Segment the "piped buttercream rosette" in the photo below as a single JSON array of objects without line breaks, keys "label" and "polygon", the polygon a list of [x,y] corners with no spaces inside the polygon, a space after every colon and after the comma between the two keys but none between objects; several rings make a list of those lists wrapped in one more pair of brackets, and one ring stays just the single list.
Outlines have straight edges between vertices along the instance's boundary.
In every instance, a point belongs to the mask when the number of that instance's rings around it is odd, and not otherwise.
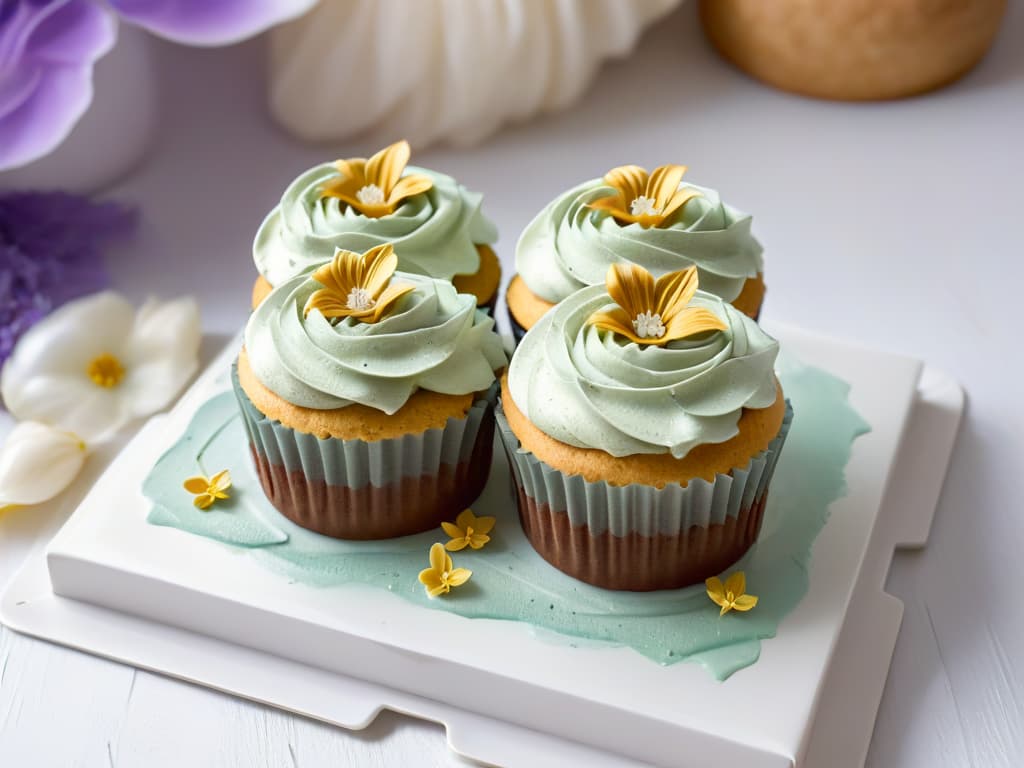
[{"label": "piped buttercream rosette", "polygon": [[303,173],[288,186],[279,204],[269,213],[257,232],[253,247],[254,261],[260,273],[273,287],[329,261],[338,249],[361,252],[390,242],[399,254],[401,270],[448,280],[458,275],[473,274],[481,267],[478,246],[493,244],[498,239],[495,225],[481,213],[482,195],[468,190],[448,175],[407,165],[409,145],[400,141],[366,160],[354,159],[321,164]]},{"label": "piped buttercream rosette", "polygon": [[[669,452],[678,459],[699,443],[722,443],[737,434],[737,423],[743,408],[765,408],[776,401],[777,389],[773,368],[779,345],[747,317],[718,297],[696,289],[685,308],[716,318],[721,326],[663,344],[639,343],[590,321],[624,309],[612,300],[605,285],[595,285],[576,292],[550,312],[521,341],[509,370],[509,387],[515,403],[539,430],[570,446],[600,449],[614,456]],[[633,320],[634,331],[647,330],[650,319],[638,315]]]}]

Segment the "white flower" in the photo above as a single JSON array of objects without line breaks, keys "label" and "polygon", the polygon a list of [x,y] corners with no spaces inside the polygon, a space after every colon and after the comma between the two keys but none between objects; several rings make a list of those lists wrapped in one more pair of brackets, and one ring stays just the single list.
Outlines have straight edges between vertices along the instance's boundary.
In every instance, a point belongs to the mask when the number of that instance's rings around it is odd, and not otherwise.
[{"label": "white flower", "polygon": [[0,510],[6,507],[37,504],[47,500],[61,492],[78,475],[86,456],[86,446],[76,435],[58,430],[38,422],[26,421],[17,424],[0,447]]},{"label": "white flower", "polygon": [[196,370],[200,331],[197,303],[189,297],[163,303],[151,299],[136,312],[125,298],[113,292],[104,292],[67,303],[31,328],[17,343],[0,376],[0,392],[10,413],[20,420],[38,421],[63,431],[74,433],[89,445],[109,437],[127,423],[166,407]]}]

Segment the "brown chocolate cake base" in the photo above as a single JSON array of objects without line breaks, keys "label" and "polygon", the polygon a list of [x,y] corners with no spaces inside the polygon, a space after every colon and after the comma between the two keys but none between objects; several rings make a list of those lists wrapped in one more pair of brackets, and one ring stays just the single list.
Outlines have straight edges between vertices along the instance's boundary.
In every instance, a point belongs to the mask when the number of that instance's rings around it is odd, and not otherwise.
[{"label": "brown chocolate cake base", "polygon": [[439,526],[442,521],[453,519],[479,496],[488,478],[493,449],[493,420],[488,418],[481,424],[470,459],[455,465],[441,463],[439,473],[404,478],[399,482],[380,487],[370,484],[357,488],[310,480],[300,469],[290,472],[282,465],[272,464],[250,445],[250,451],[263,489],[267,497],[280,513],[298,525],[321,534],[341,539],[358,540],[384,539],[414,534]]},{"label": "brown chocolate cake base", "polygon": [[525,532],[535,550],[553,566],[575,578],[596,586],[614,590],[647,591],[678,588],[702,582],[708,577],[719,574],[745,554],[757,538],[762,523],[767,494],[763,494],[747,508],[742,508],[736,517],[729,517],[724,524],[692,527],[680,534],[648,536],[632,533],[619,538],[607,530],[595,536],[586,525],[571,527],[569,515],[563,512],[552,512],[547,504],[539,504],[527,495],[521,487],[517,487],[520,518]]}]

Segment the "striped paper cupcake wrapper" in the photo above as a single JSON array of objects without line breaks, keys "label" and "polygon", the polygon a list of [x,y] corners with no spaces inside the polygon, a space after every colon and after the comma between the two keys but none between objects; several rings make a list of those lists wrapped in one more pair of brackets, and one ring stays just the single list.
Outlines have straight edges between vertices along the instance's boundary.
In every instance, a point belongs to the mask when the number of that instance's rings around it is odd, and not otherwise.
[{"label": "striped paper cupcake wrapper", "polygon": [[696,477],[685,486],[669,484],[662,488],[637,483],[623,486],[587,481],[580,475],[567,475],[542,461],[524,448],[509,426],[499,404],[496,413],[499,432],[510,462],[523,527],[534,548],[555,567],[582,581],[613,589],[643,590],[679,588],[719,573],[741,557],[756,540],[762,521],[770,481],[792,421],[792,409],[788,401],[780,433],[744,466],[716,476],[712,482]]},{"label": "striped paper cupcake wrapper", "polygon": [[232,381],[259,480],[267,497],[282,514],[300,526],[332,537],[348,539],[380,539],[413,534],[438,526],[441,521],[450,519],[476,499],[486,482],[491,461],[494,425],[492,416],[498,392],[497,383],[460,418],[449,418],[444,427],[377,441],[318,437],[289,427],[261,413],[246,395],[233,368]]}]

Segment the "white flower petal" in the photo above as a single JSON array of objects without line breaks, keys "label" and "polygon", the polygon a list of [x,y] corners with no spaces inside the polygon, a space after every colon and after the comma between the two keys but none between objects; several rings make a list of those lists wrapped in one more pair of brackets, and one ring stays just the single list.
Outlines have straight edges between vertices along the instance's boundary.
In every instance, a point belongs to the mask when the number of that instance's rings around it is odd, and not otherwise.
[{"label": "white flower petal", "polygon": [[106,291],[69,302],[39,321],[20,338],[4,367],[0,381],[0,391],[6,403],[15,398],[17,389],[36,375],[61,373],[85,376],[89,362],[104,353],[122,356],[132,329],[134,310],[131,304],[117,293]]},{"label": "white flower petal", "polygon": [[133,416],[126,408],[125,398],[118,387],[109,389],[97,386],[87,377],[58,376],[38,375],[17,389],[17,399],[8,401],[9,410],[20,419],[38,421],[60,430],[75,433],[90,443],[100,442],[122,427]]},{"label": "white flower petal", "polygon": [[180,356],[176,358],[168,357],[133,366],[120,387],[124,392],[125,401],[133,417],[147,416],[168,406],[196,371],[198,364],[194,356],[190,358]]},{"label": "white flower petal", "polygon": [[127,354],[127,364],[132,365],[165,357],[169,354],[194,360],[198,354],[201,338],[201,330],[198,305],[193,297],[188,296],[165,302],[150,299],[138,311],[132,331]]},{"label": "white flower petal", "polygon": [[0,448],[0,506],[37,504],[47,500],[61,492],[78,474],[84,462],[86,454],[85,446],[78,437],[33,421],[25,421],[16,425]]}]

